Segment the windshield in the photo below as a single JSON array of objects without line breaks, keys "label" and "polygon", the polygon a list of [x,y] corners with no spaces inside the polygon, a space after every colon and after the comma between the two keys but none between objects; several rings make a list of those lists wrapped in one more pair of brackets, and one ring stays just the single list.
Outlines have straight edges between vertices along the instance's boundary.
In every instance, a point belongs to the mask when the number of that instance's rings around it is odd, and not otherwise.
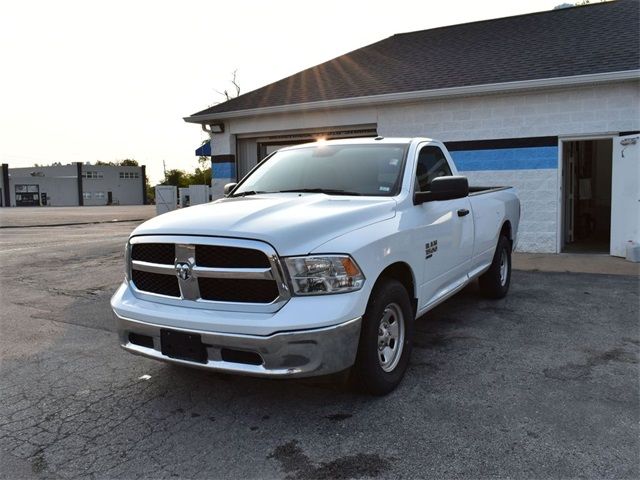
[{"label": "windshield", "polygon": [[334,145],[319,144],[311,146],[276,152],[243,180],[232,196],[240,196],[258,193],[291,192],[309,192],[345,195],[394,196],[399,192],[406,149],[406,145],[398,144],[356,145]]}]

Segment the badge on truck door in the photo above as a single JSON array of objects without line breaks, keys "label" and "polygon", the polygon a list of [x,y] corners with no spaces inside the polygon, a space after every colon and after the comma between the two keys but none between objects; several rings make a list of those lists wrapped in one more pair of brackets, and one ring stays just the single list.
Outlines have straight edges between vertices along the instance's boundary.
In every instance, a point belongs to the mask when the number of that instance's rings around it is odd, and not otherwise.
[{"label": "badge on truck door", "polygon": [[431,258],[435,252],[437,252],[438,248],[438,244],[437,240],[435,240],[425,244],[426,258],[427,259]]}]

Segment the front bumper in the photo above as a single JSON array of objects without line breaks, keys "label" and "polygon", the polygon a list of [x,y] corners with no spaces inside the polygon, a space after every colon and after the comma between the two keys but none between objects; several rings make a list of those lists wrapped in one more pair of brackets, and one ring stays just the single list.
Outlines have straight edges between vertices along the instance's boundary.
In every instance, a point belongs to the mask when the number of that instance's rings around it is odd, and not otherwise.
[{"label": "front bumper", "polygon": [[[269,377],[300,377],[322,375],[338,372],[352,366],[355,360],[360,335],[361,317],[328,327],[274,333],[268,336],[222,333],[165,326],[130,319],[115,314],[121,347],[132,353],[155,359],[201,368],[246,375]],[[207,357],[206,364],[168,357],[161,352],[160,329],[166,329],[200,335],[202,343],[206,345]],[[246,352],[262,360],[261,364],[242,363],[223,359],[223,350],[228,351]],[[145,337],[146,343],[137,340],[141,336]]]}]

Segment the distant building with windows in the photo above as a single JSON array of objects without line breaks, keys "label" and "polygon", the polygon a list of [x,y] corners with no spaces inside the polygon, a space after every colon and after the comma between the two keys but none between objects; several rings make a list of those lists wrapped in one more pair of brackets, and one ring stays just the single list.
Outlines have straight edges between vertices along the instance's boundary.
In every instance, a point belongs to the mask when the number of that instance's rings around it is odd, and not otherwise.
[{"label": "distant building with windows", "polygon": [[6,164],[2,165],[0,179],[0,206],[86,206],[147,204],[145,166],[130,166],[96,165],[73,163],[74,164],[37,167],[11,168]]}]

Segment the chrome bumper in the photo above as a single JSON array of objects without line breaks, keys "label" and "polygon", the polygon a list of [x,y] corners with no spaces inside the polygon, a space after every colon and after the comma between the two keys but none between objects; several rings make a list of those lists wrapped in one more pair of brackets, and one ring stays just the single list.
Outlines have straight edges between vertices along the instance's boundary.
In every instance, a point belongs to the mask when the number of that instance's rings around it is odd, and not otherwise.
[{"label": "chrome bumper", "polygon": [[[333,326],[324,328],[276,333],[268,336],[259,336],[210,332],[195,330],[189,330],[136,321],[116,315],[117,328],[121,346],[131,353],[183,365],[245,375],[269,377],[300,377],[322,375],[338,372],[352,366],[355,360],[360,335],[361,317]],[[171,358],[163,354],[161,350],[160,329],[164,329],[200,335],[202,343],[206,345],[207,357],[206,363]],[[259,355],[262,360],[260,365],[227,361],[222,358],[222,349],[230,349]],[[152,338],[153,347],[132,343],[130,333]]]}]

